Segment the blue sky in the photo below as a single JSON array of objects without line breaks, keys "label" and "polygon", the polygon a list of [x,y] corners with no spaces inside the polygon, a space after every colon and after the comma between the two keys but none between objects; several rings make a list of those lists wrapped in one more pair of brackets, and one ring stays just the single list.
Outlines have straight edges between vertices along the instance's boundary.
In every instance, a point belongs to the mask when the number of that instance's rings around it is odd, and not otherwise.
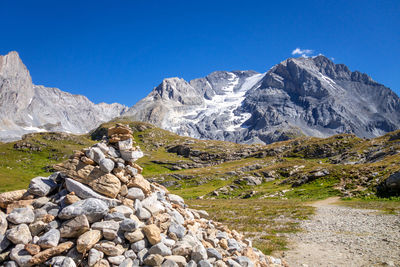
[{"label": "blue sky", "polygon": [[253,70],[264,72],[274,65],[291,56],[294,49],[312,50],[311,55],[322,53],[337,63],[344,63],[352,69],[367,73],[399,94],[400,90],[400,1],[347,1],[340,0],[332,1],[217,1],[132,1],[53,1],[30,1],[1,0],[1,21],[0,54],[4,55],[11,50],[17,50],[29,69],[35,84],[57,87],[68,92],[85,95],[94,102],[118,102],[131,106],[146,95],[166,77],[181,77],[187,80],[204,76],[215,70]]}]

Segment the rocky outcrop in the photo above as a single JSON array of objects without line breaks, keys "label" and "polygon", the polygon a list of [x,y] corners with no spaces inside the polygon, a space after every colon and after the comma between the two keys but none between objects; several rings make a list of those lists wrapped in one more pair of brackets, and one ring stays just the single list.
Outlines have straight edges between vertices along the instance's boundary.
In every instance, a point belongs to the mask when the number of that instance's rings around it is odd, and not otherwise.
[{"label": "rocky outcrop", "polygon": [[118,104],[104,104],[106,103],[94,104],[82,95],[73,95],[55,88],[34,85],[28,70],[21,60],[17,52],[11,52],[4,56],[0,56],[0,140],[8,141],[20,139],[23,134],[32,132],[49,131],[54,131],[78,133],[85,133],[99,125],[101,122],[108,121],[120,115],[126,111],[128,107]]},{"label": "rocky outcrop", "polygon": [[[130,129],[122,124],[109,130],[107,140],[81,151],[76,151],[67,162],[55,166],[59,171],[48,177],[38,177],[33,179],[28,189],[0,194],[0,242],[0,264],[6,266],[62,266],[66,267],[83,266],[119,266],[123,267],[146,266],[284,266],[284,261],[263,254],[251,246],[251,240],[243,240],[243,235],[221,224],[204,218],[206,212],[189,209],[181,197],[171,194],[163,186],[149,182],[140,174],[142,170],[134,161],[143,155],[132,139]],[[108,169],[100,168],[105,159],[112,161],[112,168]],[[24,207],[16,207],[16,203],[25,203]]]}]

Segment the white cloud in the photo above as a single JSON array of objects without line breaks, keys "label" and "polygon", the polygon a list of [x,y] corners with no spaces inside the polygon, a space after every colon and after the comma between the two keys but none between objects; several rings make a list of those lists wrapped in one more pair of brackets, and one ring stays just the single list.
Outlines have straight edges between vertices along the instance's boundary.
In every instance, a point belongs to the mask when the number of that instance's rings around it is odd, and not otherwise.
[{"label": "white cloud", "polygon": [[292,55],[301,55],[303,57],[307,57],[311,55],[314,51],[310,49],[303,49],[297,48],[292,51]]}]

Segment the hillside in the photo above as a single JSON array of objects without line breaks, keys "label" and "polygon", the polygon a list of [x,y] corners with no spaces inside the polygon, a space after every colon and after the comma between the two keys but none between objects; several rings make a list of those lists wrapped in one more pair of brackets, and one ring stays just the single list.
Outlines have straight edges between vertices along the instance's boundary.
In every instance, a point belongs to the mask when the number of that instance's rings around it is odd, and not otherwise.
[{"label": "hillside", "polygon": [[[255,245],[265,253],[285,250],[288,245],[288,234],[299,231],[301,221],[309,217],[313,212],[313,208],[305,205],[306,201],[324,199],[330,196],[357,197],[364,199],[374,199],[374,202],[360,203],[364,206],[383,209],[393,212],[399,212],[397,202],[377,201],[382,196],[395,196],[396,192],[388,192],[386,187],[381,186],[388,177],[399,170],[400,132],[394,132],[376,139],[361,139],[351,135],[338,135],[327,139],[304,137],[289,141],[280,142],[269,145],[246,145],[220,141],[209,141],[180,136],[146,123],[116,120],[102,125],[89,135],[76,135],[60,133],[43,133],[29,134],[20,141],[0,144],[0,151],[2,158],[0,165],[0,191],[6,191],[24,188],[28,185],[31,178],[40,175],[47,176],[53,164],[65,161],[74,150],[90,146],[105,135],[107,128],[121,122],[129,124],[133,130],[134,139],[146,155],[136,162],[143,167],[143,176],[150,181],[159,183],[167,187],[172,193],[182,195],[192,207],[207,210],[214,219],[226,223],[245,233],[247,237],[252,238]],[[361,205],[354,201],[347,204]],[[270,230],[264,233],[266,224]]]},{"label": "hillside", "polygon": [[116,120],[102,125],[89,135],[76,135],[60,133],[41,133],[25,135],[22,141],[0,144],[0,152],[4,157],[0,169],[4,181],[18,180],[9,184],[5,181],[1,190],[18,188],[27,184],[30,177],[44,173],[55,163],[65,160],[72,151],[89,145],[102,137],[106,128],[118,122],[127,122],[134,130],[135,139],[146,155],[137,162],[144,167],[143,175],[148,179],[164,185],[187,198],[299,198],[305,199],[322,198],[333,195],[352,197],[356,196],[391,195],[382,184],[392,174],[400,170],[398,163],[400,159],[400,131],[396,131],[381,137],[372,139],[362,139],[350,134],[337,135],[327,138],[303,137],[288,141],[279,142],[268,145],[245,145],[222,141],[200,140],[188,137],[182,137],[170,132],[145,123]]}]

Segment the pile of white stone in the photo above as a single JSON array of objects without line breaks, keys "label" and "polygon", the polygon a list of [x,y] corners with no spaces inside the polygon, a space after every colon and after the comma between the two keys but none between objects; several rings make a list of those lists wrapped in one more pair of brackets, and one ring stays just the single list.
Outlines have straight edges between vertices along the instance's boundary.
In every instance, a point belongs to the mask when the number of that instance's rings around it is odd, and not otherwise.
[{"label": "pile of white stone", "polygon": [[181,197],[170,193],[163,186],[149,182],[140,174],[142,170],[134,161],[144,155],[139,148],[135,147],[130,128],[122,124],[109,129],[108,136],[104,141],[82,151],[76,152],[68,161],[56,166],[57,172],[48,177],[37,177],[31,180],[28,190],[21,190],[0,194],[0,265],[5,266],[97,266],[119,266],[123,267],[138,266],[203,266],[283,266],[281,260],[265,255],[251,246],[251,242],[235,231],[231,231],[224,225],[206,219],[206,212],[189,209]]}]

